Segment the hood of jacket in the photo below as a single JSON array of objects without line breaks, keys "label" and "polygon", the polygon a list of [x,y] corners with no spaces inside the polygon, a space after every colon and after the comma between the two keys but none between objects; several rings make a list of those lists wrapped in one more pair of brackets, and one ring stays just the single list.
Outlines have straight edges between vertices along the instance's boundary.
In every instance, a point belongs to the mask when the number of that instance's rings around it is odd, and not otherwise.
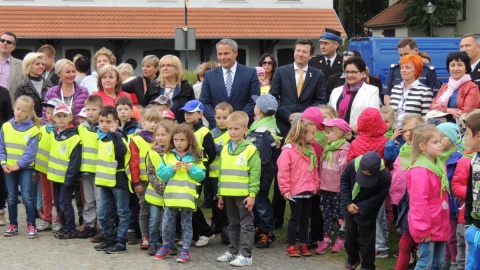
[{"label": "hood of jacket", "polygon": [[387,131],[387,126],[381,115],[379,110],[375,108],[366,108],[359,116],[357,126],[358,124],[358,134],[362,136],[374,137],[383,136]]},{"label": "hood of jacket", "polygon": [[308,120],[313,122],[316,126],[317,131],[323,131],[324,129],[324,125],[321,123],[324,122],[324,118],[322,113],[320,109],[316,107],[310,107],[305,110],[302,115],[301,118],[302,119]]}]

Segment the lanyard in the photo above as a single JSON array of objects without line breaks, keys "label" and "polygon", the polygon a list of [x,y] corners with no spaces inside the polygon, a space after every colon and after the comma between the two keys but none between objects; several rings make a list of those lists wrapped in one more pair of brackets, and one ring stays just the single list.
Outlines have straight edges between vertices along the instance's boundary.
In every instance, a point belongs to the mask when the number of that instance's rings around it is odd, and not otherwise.
[{"label": "lanyard", "polygon": [[[70,101],[69,103],[71,103],[66,105],[69,105],[70,109],[73,109],[72,106],[73,105],[74,93],[75,89],[73,89],[73,92],[71,96],[69,97]],[[64,96],[63,91],[61,88],[60,90],[62,101],[63,102],[65,103],[65,99]]]}]

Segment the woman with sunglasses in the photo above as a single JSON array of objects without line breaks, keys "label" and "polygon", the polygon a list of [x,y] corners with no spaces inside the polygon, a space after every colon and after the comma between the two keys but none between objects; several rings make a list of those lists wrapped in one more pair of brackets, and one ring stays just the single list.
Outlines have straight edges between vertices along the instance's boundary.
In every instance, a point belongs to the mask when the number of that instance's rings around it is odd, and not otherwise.
[{"label": "woman with sunglasses", "polygon": [[274,74],[277,67],[277,62],[275,58],[272,54],[266,53],[261,56],[258,63],[258,66],[263,68],[265,71],[265,78],[264,82],[266,85],[270,85]]}]

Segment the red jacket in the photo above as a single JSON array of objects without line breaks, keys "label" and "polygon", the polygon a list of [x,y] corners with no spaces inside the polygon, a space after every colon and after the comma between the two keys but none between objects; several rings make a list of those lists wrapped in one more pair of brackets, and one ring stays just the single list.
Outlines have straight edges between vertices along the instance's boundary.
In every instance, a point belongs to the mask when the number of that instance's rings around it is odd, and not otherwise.
[{"label": "red jacket", "polygon": [[[461,199],[461,203],[460,210],[458,216],[458,223],[465,224],[464,214],[465,210],[465,201],[467,186],[468,179],[470,174],[470,170],[471,158],[469,157],[462,157],[457,163],[456,169],[453,176],[452,185],[452,191],[455,196]],[[471,153],[474,151],[466,151],[466,155]]]},{"label": "red jacket", "polygon": [[[461,110],[463,113],[467,113],[479,107],[480,101],[480,95],[478,86],[474,82],[468,81],[461,85],[458,90],[457,103],[457,108]],[[448,84],[446,83],[442,85],[432,103],[429,110],[440,110],[444,112],[446,111],[447,107],[442,107],[437,103],[438,99],[447,89]]]},{"label": "red jacket", "polygon": [[360,115],[357,122],[358,126],[358,132],[359,136],[351,143],[347,158],[347,163],[353,159],[370,151],[376,150],[379,155],[384,159],[384,154],[385,144],[389,141],[384,135],[387,131],[387,127],[385,122],[381,116],[380,111],[375,108],[366,108]]}]

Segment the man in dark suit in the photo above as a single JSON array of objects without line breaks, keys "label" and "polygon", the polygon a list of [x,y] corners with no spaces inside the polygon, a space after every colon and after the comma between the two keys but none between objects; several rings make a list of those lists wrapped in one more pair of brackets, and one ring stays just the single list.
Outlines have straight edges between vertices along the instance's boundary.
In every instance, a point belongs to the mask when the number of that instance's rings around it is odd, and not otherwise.
[{"label": "man in dark suit", "polygon": [[215,106],[222,102],[226,102],[230,103],[235,111],[243,111],[249,115],[250,120],[249,125],[253,122],[255,102],[254,102],[251,95],[259,95],[260,91],[260,86],[256,71],[256,69],[244,66],[236,62],[236,58],[238,54],[238,47],[236,41],[229,39],[223,39],[216,44],[218,62],[222,66],[206,72],[202,86],[200,100],[204,106],[204,115],[208,122],[211,128],[215,128]]},{"label": "man in dark suit", "polygon": [[314,57],[309,61],[309,65],[314,67],[320,70],[324,73],[326,81],[331,75],[343,72],[342,66],[343,62],[342,56],[338,55],[337,52],[339,46],[340,38],[341,33],[333,29],[325,28],[325,29],[320,38],[320,47],[322,54]]},{"label": "man in dark suit", "polygon": [[460,44],[460,51],[466,52],[470,58],[470,63],[472,71],[470,72],[471,79],[476,85],[480,87],[480,38],[478,38],[473,34],[467,34],[462,37]]},{"label": "man in dark suit", "polygon": [[16,46],[17,39],[15,34],[11,32],[4,32],[0,37],[0,86],[4,87],[8,89],[12,103],[14,103],[14,95],[17,86],[19,82],[23,79],[22,70],[22,61],[11,56],[11,53],[15,50]]},{"label": "man in dark suit", "polygon": [[295,42],[294,57],[294,63],[277,68],[272,80],[270,92],[279,102],[278,110],[276,114],[277,124],[281,132],[281,135],[285,138],[290,128],[292,119],[299,113],[312,106],[326,103],[325,84],[325,77],[321,71],[308,65],[308,62],[315,49],[313,42],[308,39],[300,39]]}]

